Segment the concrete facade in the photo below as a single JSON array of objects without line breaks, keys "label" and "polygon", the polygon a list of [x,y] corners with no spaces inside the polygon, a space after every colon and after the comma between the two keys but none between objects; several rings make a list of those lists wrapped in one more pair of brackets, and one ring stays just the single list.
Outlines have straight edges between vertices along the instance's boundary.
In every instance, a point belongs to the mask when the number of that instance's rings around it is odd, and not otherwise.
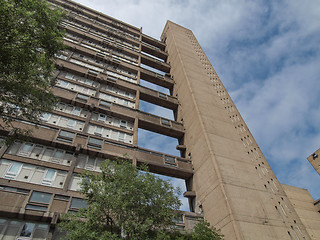
[{"label": "concrete facade", "polygon": [[205,218],[222,231],[227,239],[294,239],[291,224],[296,224],[301,231],[300,238],[310,239],[309,234],[304,226],[281,185],[277,179],[223,85],[191,31],[176,24],[168,21],[162,35],[162,39],[166,44],[169,55],[168,62],[171,66],[171,73],[175,81],[173,95],[178,97],[181,107],[178,112],[178,119],[184,121],[185,130],[184,143],[186,147],[188,156],[192,156],[194,171],[193,177],[188,185],[189,191],[193,191],[197,194],[192,200],[195,211],[203,211]]},{"label": "concrete facade", "polygon": [[[8,236],[12,239],[61,239],[55,228],[61,214],[71,211],[78,211],[84,204],[78,191],[80,179],[78,175],[84,170],[99,171],[99,163],[106,158],[122,158],[125,153],[133,164],[147,163],[151,172],[186,180],[187,190],[184,195],[189,199],[190,212],[181,212],[182,220],[176,223],[178,228],[191,230],[199,217],[204,217],[224,234],[226,239],[320,239],[320,234],[316,227],[319,222],[319,212],[310,197],[304,190],[281,185],[277,179],[223,85],[191,31],[168,20],[160,41],[143,34],[140,29],[68,0],[48,0],[53,5],[59,5],[69,12],[69,18],[60,25],[66,30],[65,43],[69,48],[56,58],[56,72],[57,84],[53,91],[61,101],[54,111],[43,115],[41,124],[36,129],[31,122],[18,120],[13,124],[22,128],[33,129],[32,142],[16,142],[8,147],[0,140],[0,240]],[[138,145],[138,128],[178,139],[181,156],[175,156],[143,148]],[[173,110],[175,119],[171,120],[138,109],[140,100]],[[170,95],[141,85],[142,80],[167,88]],[[2,130],[1,135],[6,136],[10,131]],[[24,232],[27,227],[30,231],[28,235]]]},{"label": "concrete facade", "polygon": [[307,158],[310,163],[318,173],[320,176],[320,158],[319,156],[320,152],[320,148],[313,153]]}]

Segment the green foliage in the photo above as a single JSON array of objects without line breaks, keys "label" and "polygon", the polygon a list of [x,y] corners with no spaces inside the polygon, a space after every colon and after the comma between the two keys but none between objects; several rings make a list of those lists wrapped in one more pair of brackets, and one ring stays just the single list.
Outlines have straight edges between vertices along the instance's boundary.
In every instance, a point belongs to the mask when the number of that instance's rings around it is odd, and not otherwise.
[{"label": "green foliage", "polygon": [[69,214],[64,217],[60,225],[67,233],[66,239],[122,239],[121,234],[128,239],[161,239],[156,236],[162,234],[174,224],[172,220],[176,217],[175,210],[179,210],[180,202],[178,196],[179,192],[173,188],[170,182],[163,180],[147,172],[145,167],[142,171],[133,166],[127,159],[119,163],[106,160],[101,167],[102,172],[98,174],[86,171],[83,175],[82,189],[81,191],[88,204],[88,208],[76,214]]},{"label": "green foliage", "polygon": [[219,234],[219,233],[214,227],[210,227],[210,225],[207,221],[202,219],[194,228],[192,233],[186,234],[186,237],[190,237],[184,239],[201,240],[218,240],[222,239],[223,235]]},{"label": "green foliage", "polygon": [[[37,123],[42,113],[52,109],[56,101],[50,89],[55,83],[52,74],[54,67],[52,60],[55,54],[64,48],[63,41],[63,32],[57,27],[64,14],[58,9],[51,9],[46,1],[40,0],[0,0],[0,102],[0,116],[4,122],[1,128],[13,128],[12,123],[12,117],[23,119]],[[20,129],[14,129],[16,134],[23,131]]]},{"label": "green foliage", "polygon": [[175,190],[171,183],[149,173],[144,165],[140,170],[131,164],[129,160],[114,161],[106,160],[100,167],[102,173],[96,173],[85,171],[82,175],[83,179],[81,192],[88,205],[88,209],[82,209],[77,213],[69,213],[63,216],[59,225],[66,234],[65,239],[72,240],[84,239],[97,240],[103,240],[107,239],[114,240],[126,239],[135,240],[149,240],[151,239],[160,240],[221,240],[222,236],[205,220],[200,220],[192,232],[181,232],[171,228],[174,224],[173,219],[177,219],[177,211],[180,207],[179,190]]}]

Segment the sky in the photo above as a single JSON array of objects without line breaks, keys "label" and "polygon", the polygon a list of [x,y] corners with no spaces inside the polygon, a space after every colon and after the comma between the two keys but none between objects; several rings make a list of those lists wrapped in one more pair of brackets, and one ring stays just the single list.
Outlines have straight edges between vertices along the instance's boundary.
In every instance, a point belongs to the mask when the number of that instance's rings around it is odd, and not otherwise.
[{"label": "sky", "polygon": [[[230,95],[280,182],[286,184],[308,189],[314,199],[320,198],[320,177],[306,158],[320,147],[320,7],[320,0],[280,0],[276,1],[250,0],[121,0],[114,1],[108,0],[77,0],[77,2],[137,27],[142,27],[142,32],[159,40],[166,21],[170,20],[189,29],[193,32]],[[172,147],[177,142],[173,139],[168,140],[158,135],[139,130],[139,144],[145,147],[173,154],[178,154]],[[141,107],[146,111],[172,119],[171,111],[142,102]],[[175,185],[183,186],[183,182],[176,180]],[[155,87],[150,84],[144,83],[148,86]],[[183,200],[184,208],[187,202]]]}]

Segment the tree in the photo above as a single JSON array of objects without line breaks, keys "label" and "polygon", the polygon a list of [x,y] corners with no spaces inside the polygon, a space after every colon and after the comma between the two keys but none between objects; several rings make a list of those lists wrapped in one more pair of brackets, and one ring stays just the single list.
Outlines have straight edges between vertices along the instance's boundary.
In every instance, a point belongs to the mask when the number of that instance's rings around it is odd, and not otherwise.
[{"label": "tree", "polygon": [[176,216],[175,210],[179,210],[180,202],[178,197],[179,193],[169,182],[162,179],[147,172],[145,166],[140,170],[134,166],[127,159],[120,163],[108,160],[101,165],[101,173],[85,172],[84,171],[81,192],[89,207],[81,210],[76,214],[68,214],[64,216],[60,225],[67,233],[66,239],[90,239],[94,240],[103,239],[120,239],[124,238],[131,239],[157,239],[157,235],[161,235],[165,232],[174,224],[173,220]]},{"label": "tree", "polygon": [[51,9],[46,1],[42,0],[1,0],[0,3],[0,101],[0,116],[3,122],[0,126],[3,129],[13,129],[15,134],[23,132],[22,129],[15,128],[12,124],[13,118],[24,119],[31,122],[38,123],[43,112],[50,111],[56,103],[56,99],[52,93],[51,88],[55,83],[52,73],[54,69],[54,64],[52,60],[55,54],[64,49],[63,40],[63,33],[58,27],[59,23],[64,15],[59,9]]},{"label": "tree", "polygon": [[214,227],[210,227],[210,225],[207,221],[202,219],[199,222],[194,228],[192,232],[190,233],[185,234],[185,239],[196,240],[218,240],[222,239],[223,235],[219,234],[219,233]]},{"label": "tree", "polygon": [[145,166],[138,168],[133,165],[129,160],[114,161],[106,160],[100,167],[102,172],[98,173],[85,171],[82,175],[81,192],[88,205],[86,209],[81,209],[76,213],[69,213],[63,216],[59,225],[66,234],[65,239],[72,240],[80,239],[101,240],[109,239],[114,240],[126,239],[135,240],[144,240],[148,239],[163,240],[221,240],[222,236],[206,221],[200,218],[199,222],[191,232],[181,232],[170,227],[175,224],[173,220],[178,218],[178,210],[181,204],[178,197],[180,189],[174,189],[170,182],[164,180],[148,172]]}]

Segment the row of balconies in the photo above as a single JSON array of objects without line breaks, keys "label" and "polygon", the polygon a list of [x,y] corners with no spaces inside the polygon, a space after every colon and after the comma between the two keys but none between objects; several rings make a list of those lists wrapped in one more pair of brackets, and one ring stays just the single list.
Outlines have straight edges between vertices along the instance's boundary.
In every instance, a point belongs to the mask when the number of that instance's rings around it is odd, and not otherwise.
[{"label": "row of balconies", "polygon": [[81,93],[79,99],[79,93],[74,92],[55,87],[52,92],[57,96],[62,99],[63,102],[70,103],[74,105],[81,106],[82,108],[101,113],[111,114],[123,119],[130,119],[134,120],[137,117],[140,128],[159,133],[172,137],[178,138],[179,139],[183,137],[184,133],[184,127],[181,123],[141,111],[110,102],[107,106],[106,102],[96,97],[88,96],[88,98],[85,102],[81,97]]},{"label": "row of balconies", "polygon": [[[93,35],[88,32],[85,33],[78,29],[73,28],[70,26],[64,26],[68,33],[69,32],[83,38],[89,39],[103,46],[107,45],[110,48],[121,50],[123,52],[129,55],[129,56],[133,56],[138,57],[139,55],[138,53],[130,49],[122,47],[114,43],[107,41],[106,41],[100,37]],[[142,49],[147,49],[145,52],[149,54],[140,54],[141,58],[141,63],[142,63],[159,70],[168,73],[170,70],[170,66],[166,63],[155,58],[149,55],[153,55],[165,60],[167,56],[167,54],[160,54],[154,55],[153,53],[154,51],[150,49],[146,46],[142,45]],[[83,48],[76,46],[76,45],[69,42],[65,42],[69,47],[73,48],[77,47],[77,51],[81,51],[84,53],[90,54],[94,56],[97,55],[97,52],[88,50],[88,48]],[[105,51],[105,49],[101,47],[101,51]]]},{"label": "row of balconies", "polygon": [[[124,39],[129,42],[136,43],[138,39],[137,38],[140,34],[140,29],[131,26],[110,17],[105,15],[101,16],[102,14],[87,8],[78,6],[73,3],[68,3],[60,1],[54,0],[49,0],[52,2],[60,5],[66,8],[76,14],[76,16],[70,16],[84,24],[85,22],[89,26],[93,26],[112,35],[114,35],[120,38]],[[149,46],[156,51],[165,51],[165,44],[158,40],[144,34],[142,34],[142,44]],[[112,28],[112,30],[119,30],[117,31],[109,31],[105,29]],[[149,52],[154,52],[148,48],[146,52],[151,53]],[[101,29],[101,25],[103,26]]]},{"label": "row of balconies", "polygon": [[[143,163],[147,163],[150,169],[150,171],[164,175],[185,179],[191,178],[193,171],[190,160],[183,158],[169,155],[147,149],[141,148],[134,145],[107,139],[66,128],[53,127],[48,124],[40,124],[38,128],[35,128],[34,125],[24,121],[13,122],[14,126],[20,127],[26,129],[33,129],[32,137],[35,141],[46,145],[58,147],[73,152],[77,154],[81,152],[97,156],[102,156],[105,158],[113,158],[117,157],[121,158],[125,155],[129,156],[130,159],[136,159],[137,164]],[[55,169],[62,170],[66,170],[67,166],[52,163]],[[46,165],[48,163],[42,163]]]},{"label": "row of balconies", "polygon": [[125,23],[106,15],[99,12],[86,7],[67,0],[63,1],[59,0],[47,0],[50,2],[60,6],[67,10],[83,16],[86,18],[92,19],[93,21],[97,21],[107,25],[109,27],[111,27],[117,30],[125,33],[127,32],[132,35],[137,36],[141,35],[140,34],[140,29]]},{"label": "row of balconies", "polygon": [[[111,82],[107,74],[101,72],[97,75],[93,75],[86,67],[79,66],[73,63],[72,63],[58,59],[56,62],[57,65],[60,69],[68,71],[72,73],[75,73],[81,76],[85,76],[89,79],[95,80],[100,83],[107,83],[130,92],[135,91],[140,91],[140,99],[174,110],[176,110],[178,106],[178,101],[176,98],[162,93],[139,85],[133,84],[127,81],[122,80],[118,78],[112,78]],[[173,80],[168,77],[162,80],[162,85],[171,86],[173,85]],[[154,78],[146,73],[141,72],[141,75],[145,74],[144,75],[150,79],[157,79],[157,81],[153,81],[159,83],[159,78],[154,77]],[[74,82],[76,83],[82,85],[78,82]],[[83,84],[83,86],[87,86]]]}]

